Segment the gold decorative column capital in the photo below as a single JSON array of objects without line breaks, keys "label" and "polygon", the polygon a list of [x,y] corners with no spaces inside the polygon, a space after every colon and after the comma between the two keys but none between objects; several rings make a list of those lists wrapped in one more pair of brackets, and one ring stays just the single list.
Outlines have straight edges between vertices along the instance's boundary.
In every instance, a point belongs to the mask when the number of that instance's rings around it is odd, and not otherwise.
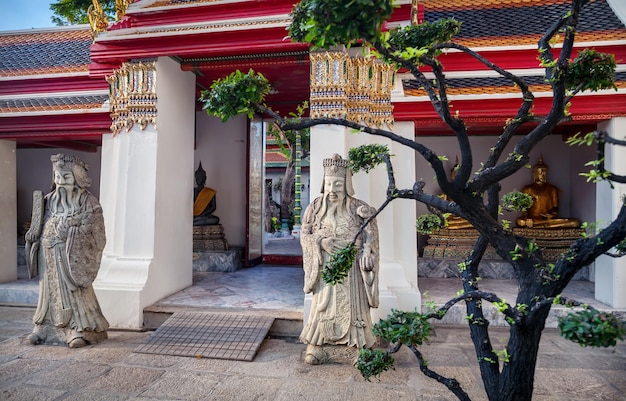
[{"label": "gold decorative column capital", "polygon": [[124,129],[129,132],[136,123],[142,131],[150,124],[156,125],[157,110],[156,105],[157,101],[156,86],[156,62],[143,62],[123,63],[121,68],[117,70],[107,78],[110,88],[109,98],[110,102],[111,130],[114,136],[118,134]]}]

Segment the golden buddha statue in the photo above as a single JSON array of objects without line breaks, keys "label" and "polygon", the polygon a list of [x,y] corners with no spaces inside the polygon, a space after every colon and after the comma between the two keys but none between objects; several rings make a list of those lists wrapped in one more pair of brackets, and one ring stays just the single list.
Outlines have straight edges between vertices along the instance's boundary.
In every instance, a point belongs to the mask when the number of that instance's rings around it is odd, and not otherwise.
[{"label": "golden buddha statue", "polygon": [[[446,219],[447,223],[446,228],[451,230],[460,229],[464,229],[473,228],[471,223],[465,219],[457,215],[449,214]],[[454,180],[457,171],[459,166],[458,161],[458,156],[454,165],[450,172],[450,181]],[[449,200],[448,196],[442,193],[441,197],[445,200]]]},{"label": "golden buddha statue", "polygon": [[541,156],[532,170],[533,179],[533,183],[522,188],[522,192],[530,195],[533,199],[533,204],[516,222],[519,227],[538,228],[578,228],[580,225],[580,221],[573,218],[564,218],[558,216],[558,211],[559,189],[555,186],[547,182],[547,177],[548,167],[543,161],[543,157]]}]

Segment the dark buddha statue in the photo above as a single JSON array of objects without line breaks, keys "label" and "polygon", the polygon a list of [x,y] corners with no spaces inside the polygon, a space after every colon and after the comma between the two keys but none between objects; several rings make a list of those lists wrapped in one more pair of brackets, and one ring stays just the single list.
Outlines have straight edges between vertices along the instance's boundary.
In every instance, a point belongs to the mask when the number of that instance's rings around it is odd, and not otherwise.
[{"label": "dark buddha statue", "polygon": [[213,189],[205,186],[206,180],[206,173],[203,169],[200,162],[198,169],[195,172],[195,177],[196,185],[194,189],[193,223],[194,226],[202,226],[219,224],[219,217],[213,215],[213,213],[216,209],[216,191]]}]

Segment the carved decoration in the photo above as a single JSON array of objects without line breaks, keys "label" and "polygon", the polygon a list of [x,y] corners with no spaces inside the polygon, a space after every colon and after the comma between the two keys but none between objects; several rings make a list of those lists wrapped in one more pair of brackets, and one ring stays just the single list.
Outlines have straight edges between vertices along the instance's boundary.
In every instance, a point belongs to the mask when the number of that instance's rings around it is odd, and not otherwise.
[{"label": "carved decoration", "polygon": [[116,21],[120,21],[125,15],[127,10],[130,3],[130,0],[117,0],[115,1]]},{"label": "carved decoration", "polygon": [[110,113],[112,121],[111,130],[114,136],[118,134],[125,128],[127,133],[136,123],[143,131],[149,124],[156,125],[157,110],[156,105],[157,101],[156,86],[156,62],[143,62],[131,63],[123,63],[122,67],[114,72],[112,76],[106,77],[109,83]]},{"label": "carved decoration", "polygon": [[311,52],[310,57],[311,65],[310,113],[312,118],[343,118],[370,126],[393,126],[393,106],[391,102],[391,89],[393,88],[395,72],[392,66],[384,64],[373,58],[361,56],[351,57],[346,50],[338,50]]},{"label": "carved decoration", "polygon": [[92,33],[92,39],[96,40],[95,39],[98,34],[106,31],[108,25],[108,21],[105,13],[101,5],[98,0],[92,0],[92,5],[88,7],[88,12],[89,23],[91,27]]}]

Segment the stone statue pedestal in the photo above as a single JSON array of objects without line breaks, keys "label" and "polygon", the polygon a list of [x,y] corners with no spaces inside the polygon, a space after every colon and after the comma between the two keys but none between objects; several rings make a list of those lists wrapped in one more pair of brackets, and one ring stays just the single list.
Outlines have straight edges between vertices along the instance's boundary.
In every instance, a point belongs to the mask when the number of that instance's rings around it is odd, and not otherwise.
[{"label": "stone statue pedestal", "polygon": [[220,223],[215,225],[199,226],[193,226],[193,252],[218,251],[227,251],[229,248],[224,232],[223,226]]},{"label": "stone statue pedestal", "polygon": [[[427,244],[424,248],[423,257],[426,258],[449,259],[465,259],[470,253],[479,236],[478,230],[471,228],[466,229],[444,229],[438,230],[429,235]],[[501,259],[489,245],[482,259]]]},{"label": "stone statue pedestal", "polygon": [[221,251],[216,250],[212,251],[194,252],[192,257],[193,261],[193,271],[204,272],[233,272],[239,269],[243,264],[244,253],[243,248],[237,247],[231,247],[230,249]]},{"label": "stone statue pedestal", "polygon": [[[428,240],[428,244],[424,249],[423,258],[451,259],[456,259],[463,260],[470,254],[479,235],[478,231],[474,229],[461,229],[455,230],[445,229],[441,229],[430,235]],[[553,262],[557,260],[559,256],[569,248],[574,241],[580,238],[584,230],[577,228],[513,228],[513,233],[534,240],[541,250],[546,261]],[[502,260],[489,245],[482,259],[489,259]]]}]

